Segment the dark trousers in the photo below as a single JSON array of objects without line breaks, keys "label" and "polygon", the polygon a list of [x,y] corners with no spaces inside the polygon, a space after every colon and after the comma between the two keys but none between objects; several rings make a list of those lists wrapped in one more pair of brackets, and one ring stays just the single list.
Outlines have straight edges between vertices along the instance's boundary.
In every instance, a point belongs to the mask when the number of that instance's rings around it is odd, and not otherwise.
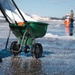
[{"label": "dark trousers", "polygon": [[71,37],[73,34],[73,28],[74,28],[73,24],[74,20],[72,19],[70,19],[70,23],[69,34]]}]

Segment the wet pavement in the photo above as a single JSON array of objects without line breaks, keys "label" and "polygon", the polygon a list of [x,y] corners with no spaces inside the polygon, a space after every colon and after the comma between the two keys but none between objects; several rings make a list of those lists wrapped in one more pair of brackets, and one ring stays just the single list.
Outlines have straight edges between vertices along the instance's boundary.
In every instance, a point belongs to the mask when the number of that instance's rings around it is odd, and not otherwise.
[{"label": "wet pavement", "polygon": [[[0,36],[0,57],[2,58],[3,62],[0,63],[0,75],[75,75],[75,40],[74,36],[65,36],[65,30],[64,28],[60,29],[59,28],[61,27],[60,25],[56,25],[56,27],[55,29],[53,25],[53,29],[52,26],[48,28],[47,35],[45,37],[36,39],[36,42],[38,42],[42,44],[43,48],[43,52],[42,57],[38,59],[32,58],[31,54],[30,53],[26,54],[23,52],[21,52],[21,54],[15,57],[13,57],[13,55],[10,55],[12,54],[4,49],[5,48],[6,40],[6,35],[8,32],[6,26],[1,27],[1,30],[0,34],[1,32],[2,34]],[[14,37],[14,39],[10,39],[9,42],[9,44],[15,39]],[[3,34],[5,31],[3,31],[2,30],[4,30],[3,27],[6,28],[5,30],[6,30],[6,32],[5,34]],[[63,27],[64,27],[63,25],[62,28]],[[9,45],[8,46],[9,48]]]},{"label": "wet pavement", "polygon": [[43,38],[41,39],[36,40],[39,41],[41,43],[42,43],[44,51],[43,52],[42,57],[38,59],[32,58],[33,57],[29,54],[31,53],[26,54],[23,52],[19,55],[15,57],[8,55],[10,56],[6,57],[3,58],[3,62],[1,63],[0,64],[0,75],[75,75],[75,39],[70,39],[72,38],[66,39],[62,40],[64,39],[52,38]]}]

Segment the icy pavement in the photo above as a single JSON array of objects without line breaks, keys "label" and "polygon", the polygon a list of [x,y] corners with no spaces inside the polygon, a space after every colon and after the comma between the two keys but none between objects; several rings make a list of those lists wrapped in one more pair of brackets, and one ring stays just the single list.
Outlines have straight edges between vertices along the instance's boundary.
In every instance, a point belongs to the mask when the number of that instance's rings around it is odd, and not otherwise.
[{"label": "icy pavement", "polygon": [[75,40],[64,39],[50,38],[49,37],[47,38],[43,37],[45,38],[35,40],[39,42],[42,44],[44,52],[43,53],[42,57],[39,59],[35,59],[31,57],[30,53],[26,54],[22,52],[19,56],[15,57],[9,55],[8,57],[3,58],[3,62],[1,63],[0,64],[0,75],[75,75]]},{"label": "icy pavement", "polygon": [[[6,41],[6,37],[5,39],[6,34],[1,34],[0,37],[0,57],[4,58],[3,59],[3,61],[4,62],[0,63],[0,75],[75,75],[75,37],[73,36],[66,36],[65,33],[64,28],[59,29],[59,27],[61,27],[60,25],[58,26],[59,25],[55,26],[56,27],[58,28],[56,28],[51,28],[49,26],[47,34],[42,38],[40,38],[36,39],[36,42],[38,42],[42,44],[43,48],[43,53],[41,58],[37,59],[31,58],[33,57],[29,54],[31,53],[25,54],[23,51],[19,56],[15,57],[14,57],[8,52],[4,49]],[[9,42],[9,44],[16,38],[11,39],[13,38],[11,38]],[[8,33],[7,29],[8,28],[4,27],[6,32],[4,33]],[[1,29],[3,30],[3,26],[2,28],[0,28]],[[1,32],[3,33],[5,32],[1,31],[0,34]],[[62,31],[62,35],[61,37],[61,33]],[[56,33],[56,34],[54,33],[55,31]],[[63,25],[62,27],[64,27]],[[12,34],[11,36],[13,36]]]}]

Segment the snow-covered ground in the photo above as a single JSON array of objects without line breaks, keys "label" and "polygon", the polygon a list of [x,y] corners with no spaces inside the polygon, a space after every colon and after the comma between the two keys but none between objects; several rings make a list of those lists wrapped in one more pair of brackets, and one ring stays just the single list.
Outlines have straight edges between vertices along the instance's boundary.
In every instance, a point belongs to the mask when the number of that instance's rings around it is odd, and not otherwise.
[{"label": "snow-covered ground", "polygon": [[[0,75],[75,75],[75,29],[74,30],[74,35],[72,36],[70,36],[66,35],[65,30],[65,24],[64,26],[63,21],[60,21],[60,23],[57,21],[51,21],[50,23],[49,21],[48,29],[46,35],[44,37],[36,39],[35,41],[41,43],[43,47],[43,54],[41,58],[39,59],[33,59],[30,54],[31,53],[25,54],[26,53],[22,53],[17,57],[15,57],[15,58],[11,56],[11,54],[4,49],[5,47],[6,41],[9,31],[8,23],[0,23],[0,51],[1,49],[0,53],[0,57],[4,58],[3,59],[3,61],[4,62],[0,63]],[[11,38],[10,36],[9,44],[14,40],[17,38],[11,33]]]}]

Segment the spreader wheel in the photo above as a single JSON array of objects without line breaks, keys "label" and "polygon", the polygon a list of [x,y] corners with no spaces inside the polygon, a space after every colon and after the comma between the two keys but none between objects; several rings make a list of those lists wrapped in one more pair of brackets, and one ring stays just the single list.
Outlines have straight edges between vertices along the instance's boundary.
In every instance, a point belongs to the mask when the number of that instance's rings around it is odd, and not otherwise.
[{"label": "spreader wheel", "polygon": [[11,43],[10,49],[11,53],[15,56],[19,54],[22,50],[19,50],[20,46],[21,45],[17,44],[17,41],[15,41]]},{"label": "spreader wheel", "polygon": [[0,58],[0,62],[2,62],[2,58]]},{"label": "spreader wheel", "polygon": [[41,44],[40,43],[36,43],[32,45],[31,52],[32,57],[39,58],[41,57],[43,52],[43,48]]}]

